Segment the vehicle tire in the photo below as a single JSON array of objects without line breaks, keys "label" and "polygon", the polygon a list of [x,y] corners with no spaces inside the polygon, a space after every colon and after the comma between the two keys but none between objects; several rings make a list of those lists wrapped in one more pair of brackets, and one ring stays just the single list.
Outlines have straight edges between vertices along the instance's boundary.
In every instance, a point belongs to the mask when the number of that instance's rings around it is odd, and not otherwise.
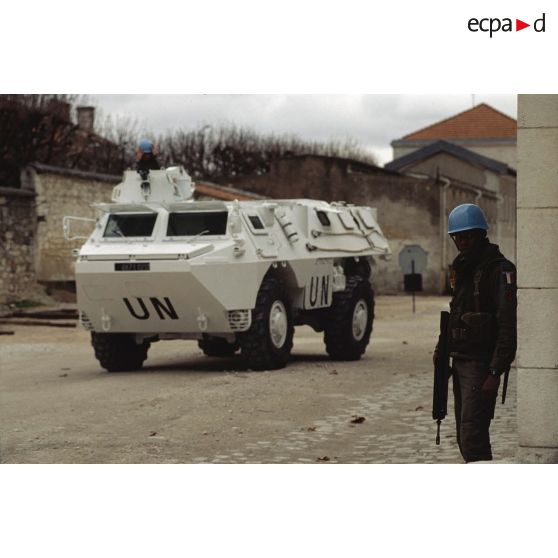
[{"label": "vehicle tire", "polygon": [[247,361],[249,368],[254,370],[277,369],[284,367],[288,361],[293,344],[294,329],[291,306],[282,283],[275,277],[265,277],[261,285],[256,300],[256,305],[252,313],[252,322],[248,331],[240,333],[238,337],[242,355]]},{"label": "vehicle tire", "polygon": [[133,334],[113,333],[100,333],[92,332],[91,337],[91,342],[95,352],[95,356],[103,368],[110,372],[133,371],[141,368],[146,358],[150,344],[147,340],[140,344],[136,344]]},{"label": "vehicle tire", "polygon": [[359,360],[365,351],[370,339],[374,316],[374,293],[368,280],[358,275],[347,277],[345,291],[334,293],[333,301],[324,324],[324,340],[327,352],[332,359],[349,361],[354,360]]},{"label": "vehicle tire", "polygon": [[203,339],[198,340],[198,345],[205,355],[212,357],[232,357],[239,348],[238,342],[232,343],[221,337],[211,337],[207,335],[204,335]]}]

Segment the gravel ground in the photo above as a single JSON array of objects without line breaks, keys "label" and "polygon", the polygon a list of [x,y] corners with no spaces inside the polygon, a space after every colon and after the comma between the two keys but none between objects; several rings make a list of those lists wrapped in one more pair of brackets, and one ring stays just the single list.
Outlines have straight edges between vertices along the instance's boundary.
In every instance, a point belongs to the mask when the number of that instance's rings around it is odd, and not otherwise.
[{"label": "gravel ground", "polygon": [[[372,341],[361,362],[332,362],[326,357],[321,336],[305,326],[296,330],[292,361],[284,370],[257,373],[246,369],[240,357],[221,359],[205,357],[193,341],[170,341],[153,344],[144,369],[131,373],[107,373],[98,366],[89,343],[89,334],[83,330],[11,325],[16,335],[0,337],[1,392],[0,461],[6,463],[462,463],[455,441],[452,395],[442,427],[441,445],[435,446],[435,422],[431,419],[432,349],[436,341],[440,310],[448,305],[445,297],[417,297],[416,314],[412,314],[410,297],[378,297]],[[516,378],[512,371],[506,405],[498,404],[492,432],[495,463],[514,463],[517,446],[516,405]]]}]

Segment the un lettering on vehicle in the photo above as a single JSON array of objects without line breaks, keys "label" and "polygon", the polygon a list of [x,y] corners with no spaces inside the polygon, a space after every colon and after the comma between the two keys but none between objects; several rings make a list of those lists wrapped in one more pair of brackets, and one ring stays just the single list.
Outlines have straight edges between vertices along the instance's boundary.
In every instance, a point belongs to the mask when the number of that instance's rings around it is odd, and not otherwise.
[{"label": "un lettering on vehicle", "polygon": [[330,306],[332,301],[333,287],[332,275],[318,275],[316,276],[311,276],[304,290],[304,309],[316,309]]},{"label": "un lettering on vehicle", "polygon": [[156,297],[148,297],[145,301],[143,297],[133,297],[131,298],[123,298],[124,304],[131,316],[138,320],[148,320],[153,314],[153,316],[157,315],[160,320],[170,319],[176,321],[179,317],[172,303],[168,297],[163,297],[163,301]]}]

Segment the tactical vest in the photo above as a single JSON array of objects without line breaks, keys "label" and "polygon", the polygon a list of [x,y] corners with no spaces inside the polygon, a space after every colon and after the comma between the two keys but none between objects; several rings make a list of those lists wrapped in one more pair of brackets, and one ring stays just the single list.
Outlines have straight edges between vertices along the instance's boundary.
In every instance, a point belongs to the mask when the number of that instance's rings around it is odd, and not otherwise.
[{"label": "tactical vest", "polygon": [[453,297],[450,303],[451,310],[450,314],[449,335],[450,341],[449,345],[451,356],[461,356],[473,359],[485,360],[490,358],[495,347],[497,330],[496,315],[496,298],[498,294],[491,285],[491,277],[495,266],[507,261],[499,251],[495,255],[480,262],[472,273],[458,278]]}]

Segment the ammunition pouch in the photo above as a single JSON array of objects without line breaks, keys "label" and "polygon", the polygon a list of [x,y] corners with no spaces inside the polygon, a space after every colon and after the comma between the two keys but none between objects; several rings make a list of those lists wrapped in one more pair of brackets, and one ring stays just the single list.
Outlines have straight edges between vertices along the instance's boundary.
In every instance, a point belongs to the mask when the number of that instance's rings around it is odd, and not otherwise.
[{"label": "ammunition pouch", "polygon": [[493,339],[495,322],[492,314],[484,312],[467,312],[462,315],[460,319],[463,323],[465,327],[457,327],[451,328],[451,338],[454,342],[477,346],[479,345],[483,346],[488,342]]},{"label": "ammunition pouch", "polygon": [[467,329],[463,328],[452,328],[451,331],[451,338],[455,341],[466,341],[468,337],[467,334]]},{"label": "ammunition pouch", "polygon": [[461,319],[465,324],[471,328],[477,329],[483,329],[487,326],[490,326],[492,322],[492,314],[484,312],[467,312],[462,315]]}]

